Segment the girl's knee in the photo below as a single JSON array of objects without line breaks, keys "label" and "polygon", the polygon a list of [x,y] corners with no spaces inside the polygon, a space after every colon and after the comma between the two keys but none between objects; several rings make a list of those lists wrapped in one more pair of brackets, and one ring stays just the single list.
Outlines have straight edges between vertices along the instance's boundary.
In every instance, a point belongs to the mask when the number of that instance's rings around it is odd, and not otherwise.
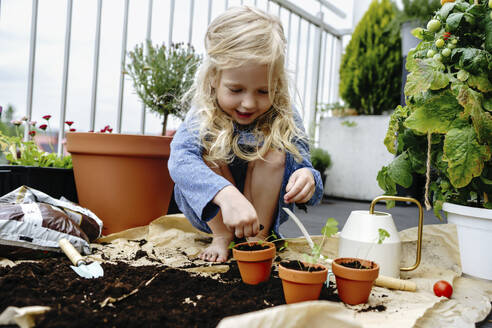
[{"label": "girl's knee", "polygon": [[286,158],[285,152],[277,150],[270,150],[264,157],[263,161],[262,159],[256,161],[255,166],[259,166],[263,168],[273,170],[273,171],[282,170],[285,168]]}]

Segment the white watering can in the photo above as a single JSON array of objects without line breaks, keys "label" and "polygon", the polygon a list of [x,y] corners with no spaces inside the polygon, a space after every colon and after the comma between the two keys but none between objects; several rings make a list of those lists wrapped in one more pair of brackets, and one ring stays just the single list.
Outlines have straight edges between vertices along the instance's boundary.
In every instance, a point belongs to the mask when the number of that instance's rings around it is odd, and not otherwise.
[{"label": "white watering can", "polygon": [[[338,257],[352,257],[365,259],[374,261],[380,265],[380,275],[398,278],[400,277],[400,271],[410,271],[416,269],[420,263],[421,259],[422,236],[423,226],[423,210],[421,204],[415,198],[392,196],[378,196],[371,202],[369,211],[352,211],[339,236],[339,244]],[[416,203],[419,209],[418,238],[416,260],[415,264],[409,267],[400,268],[401,254],[401,242],[391,214],[387,213],[374,211],[375,203],[384,200],[392,200]],[[379,235],[379,229],[384,229],[391,235],[381,243],[378,243]]]}]

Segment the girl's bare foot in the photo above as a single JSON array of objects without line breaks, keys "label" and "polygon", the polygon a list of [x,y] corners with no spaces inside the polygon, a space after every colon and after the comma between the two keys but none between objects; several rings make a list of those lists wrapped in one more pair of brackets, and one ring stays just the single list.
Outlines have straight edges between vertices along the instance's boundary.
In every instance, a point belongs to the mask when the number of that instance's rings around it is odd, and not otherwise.
[{"label": "girl's bare foot", "polygon": [[213,235],[213,239],[212,242],[199,256],[200,259],[210,262],[224,262],[228,260],[229,254],[229,247],[228,249],[230,243],[233,239],[233,235],[225,235],[227,236],[219,235]]}]

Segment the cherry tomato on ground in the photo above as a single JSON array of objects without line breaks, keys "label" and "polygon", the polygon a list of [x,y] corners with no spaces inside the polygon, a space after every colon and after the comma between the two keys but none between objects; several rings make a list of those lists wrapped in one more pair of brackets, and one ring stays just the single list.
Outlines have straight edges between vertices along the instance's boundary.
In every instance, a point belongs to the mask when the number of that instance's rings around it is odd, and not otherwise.
[{"label": "cherry tomato on ground", "polygon": [[450,299],[453,292],[453,288],[447,281],[441,280],[435,283],[433,287],[434,294],[439,297],[443,296]]}]

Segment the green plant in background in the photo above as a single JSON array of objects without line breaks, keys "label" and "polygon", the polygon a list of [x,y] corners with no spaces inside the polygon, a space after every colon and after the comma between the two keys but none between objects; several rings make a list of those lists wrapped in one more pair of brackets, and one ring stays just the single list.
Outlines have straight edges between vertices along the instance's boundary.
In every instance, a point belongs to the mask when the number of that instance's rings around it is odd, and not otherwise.
[{"label": "green plant in background", "polygon": [[435,214],[439,217],[443,202],[448,202],[464,205],[492,208],[492,166],[491,155],[492,133],[492,5],[490,0],[473,3],[459,0],[445,3],[428,24],[426,29],[415,29],[412,33],[422,40],[416,48],[409,53],[406,68],[410,72],[405,85],[406,107],[398,106],[391,117],[385,143],[389,152],[399,154],[390,164],[379,171],[377,179],[380,186],[389,195],[396,195],[396,183],[407,188],[412,185],[412,173],[426,175],[426,199],[431,191]]},{"label": "green plant in background", "polygon": [[[20,120],[14,120],[9,123],[2,122],[0,134],[0,149],[3,161],[10,165],[17,165],[43,167],[68,168],[72,168],[72,160],[70,155],[60,157],[54,152],[46,152],[39,147],[33,139],[37,132],[35,126],[36,122],[28,122],[27,117]],[[25,128],[21,125],[31,124],[28,141],[24,140],[24,135]],[[43,123],[39,128],[44,131],[47,125]],[[13,108],[9,107],[10,113],[9,118],[13,112]],[[48,114],[46,119],[48,121],[50,116]],[[0,115],[2,114],[0,106]],[[6,133],[1,131],[7,131]]]},{"label": "green plant in background", "polygon": [[311,162],[314,168],[319,171],[322,175],[324,175],[327,168],[328,169],[332,164],[331,157],[327,151],[321,148],[318,148],[315,147],[311,148]]},{"label": "green plant in background", "polygon": [[197,67],[201,61],[201,57],[197,54],[192,46],[181,43],[171,44],[171,46],[159,45],[153,46],[149,40],[146,45],[140,44],[135,46],[134,50],[129,52],[130,63],[126,67],[126,72],[132,79],[137,94],[143,103],[153,112],[163,117],[162,135],[165,135],[169,115],[173,115],[182,119],[188,109],[183,106],[181,102],[182,97],[192,84]]},{"label": "green plant in background", "polygon": [[402,0],[403,5],[403,9],[397,16],[398,21],[402,22],[414,20],[418,21],[420,25],[424,26],[433,16],[436,11],[441,7],[440,0]]},{"label": "green plant in background", "polygon": [[341,125],[349,127],[353,127],[357,126],[357,122],[353,121],[346,120],[342,122]]},{"label": "green plant in background", "polygon": [[379,115],[384,111],[396,107],[400,101],[402,60],[401,55],[401,40],[399,34],[395,35],[388,29],[395,15],[395,9],[389,0],[374,0],[356,27],[350,41],[342,58],[340,69],[340,83],[339,87],[341,97],[349,107],[357,110],[359,114]]}]

